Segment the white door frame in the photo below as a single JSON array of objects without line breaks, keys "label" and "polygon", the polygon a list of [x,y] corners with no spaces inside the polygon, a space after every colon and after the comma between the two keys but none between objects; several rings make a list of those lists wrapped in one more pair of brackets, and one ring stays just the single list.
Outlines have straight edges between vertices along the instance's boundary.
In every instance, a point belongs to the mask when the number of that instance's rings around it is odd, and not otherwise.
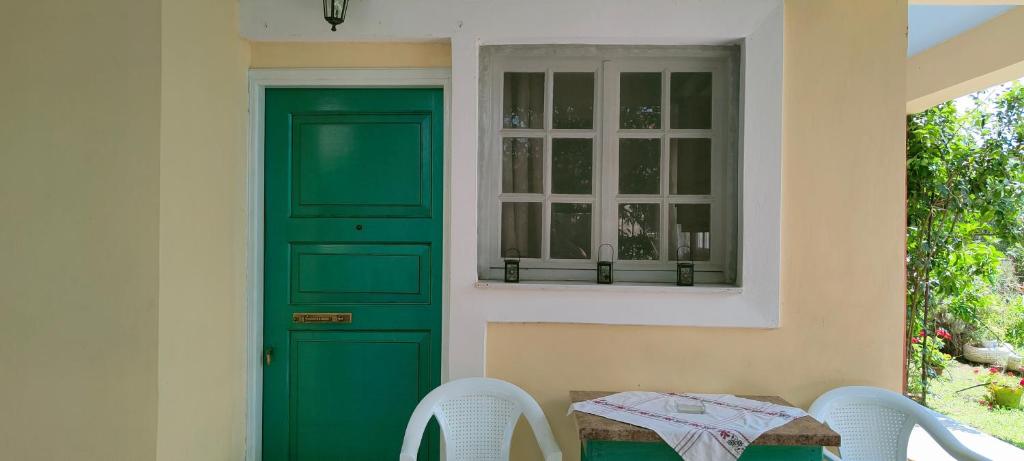
[{"label": "white door frame", "polygon": [[448,206],[450,189],[450,138],[451,70],[447,68],[396,68],[392,69],[254,69],[249,71],[248,171],[247,176],[246,307],[245,359],[246,367],[246,448],[245,461],[260,461],[262,456],[262,362],[263,322],[264,168],[264,101],[266,89],[276,87],[314,87],[318,88],[373,87],[430,87],[443,89],[444,105],[444,233],[443,238],[444,252],[442,274],[442,337],[441,382],[447,381],[449,306],[450,210]]}]

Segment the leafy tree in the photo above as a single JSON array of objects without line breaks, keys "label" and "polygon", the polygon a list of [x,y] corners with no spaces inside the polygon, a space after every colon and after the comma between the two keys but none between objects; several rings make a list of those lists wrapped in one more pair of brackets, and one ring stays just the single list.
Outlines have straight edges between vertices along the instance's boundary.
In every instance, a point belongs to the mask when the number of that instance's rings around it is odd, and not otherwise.
[{"label": "leafy tree", "polygon": [[[982,312],[992,300],[989,295],[1001,272],[1001,264],[1008,254],[1022,254],[1024,195],[1024,88],[1017,82],[999,96],[975,95],[972,106],[963,110],[950,101],[907,118],[907,348],[920,331],[935,332],[935,310],[940,309],[969,327],[965,333],[978,329]],[[912,356],[911,369],[920,369],[920,376],[911,376],[911,388],[921,388],[922,399],[926,398],[929,372],[928,358]],[[919,347],[926,356],[929,347]]]}]

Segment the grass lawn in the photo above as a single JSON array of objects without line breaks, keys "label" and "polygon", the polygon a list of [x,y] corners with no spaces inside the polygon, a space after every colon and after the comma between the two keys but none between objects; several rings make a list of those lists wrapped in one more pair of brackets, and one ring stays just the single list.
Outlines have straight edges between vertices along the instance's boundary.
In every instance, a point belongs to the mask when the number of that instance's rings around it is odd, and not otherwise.
[{"label": "grass lawn", "polygon": [[1018,409],[1013,410],[1000,408],[990,409],[979,402],[987,392],[983,386],[958,393],[956,391],[979,383],[978,374],[988,373],[987,368],[975,367],[957,362],[952,362],[941,378],[929,381],[929,389],[928,406],[938,412],[950,416],[959,421],[1018,447],[1024,448],[1024,410]]}]

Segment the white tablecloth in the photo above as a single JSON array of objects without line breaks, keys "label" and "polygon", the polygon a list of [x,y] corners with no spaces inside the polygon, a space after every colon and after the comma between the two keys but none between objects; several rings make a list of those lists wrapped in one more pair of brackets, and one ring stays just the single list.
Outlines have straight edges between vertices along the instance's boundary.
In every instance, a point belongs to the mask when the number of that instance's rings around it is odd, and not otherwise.
[{"label": "white tablecloth", "polygon": [[[615,394],[592,400],[574,403],[568,411],[579,411],[650,429],[656,433],[687,461],[736,461],[749,444],[763,433],[807,414],[801,409],[721,394],[681,394],[633,391]],[[703,405],[706,412],[698,414],[681,413],[679,404],[688,405]]]}]

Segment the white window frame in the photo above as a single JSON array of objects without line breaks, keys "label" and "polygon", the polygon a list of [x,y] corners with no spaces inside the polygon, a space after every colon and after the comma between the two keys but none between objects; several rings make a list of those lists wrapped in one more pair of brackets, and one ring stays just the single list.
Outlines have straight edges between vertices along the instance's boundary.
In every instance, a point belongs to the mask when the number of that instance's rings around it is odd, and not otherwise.
[{"label": "white window frame", "polygon": [[[480,117],[481,142],[478,276],[483,280],[501,280],[503,273],[503,260],[500,247],[501,203],[543,199],[541,258],[523,258],[520,263],[523,281],[593,281],[600,244],[611,243],[618,257],[618,204],[623,203],[659,203],[659,261],[615,261],[615,281],[669,283],[675,281],[675,263],[669,244],[670,205],[704,202],[712,206],[712,260],[695,262],[697,284],[737,284],[739,221],[737,204],[738,174],[738,47],[720,46],[511,46],[481,47],[481,86]],[[621,130],[619,126],[619,74],[623,72],[661,72],[661,130]],[[593,189],[591,195],[551,195],[551,138],[594,138]],[[711,138],[712,188],[711,195],[668,195],[671,138]],[[618,147],[620,138],[661,139],[660,195],[618,195]],[[590,130],[552,130],[554,76],[555,72],[595,72],[594,125]],[[675,72],[710,72],[712,76],[712,129],[669,129],[671,74]],[[587,260],[565,260],[549,259],[551,202],[560,203],[592,203],[592,225],[591,258]],[[541,194],[502,194],[502,138],[515,136],[543,138],[543,190]],[[503,129],[503,85],[505,72],[544,72],[544,124],[542,129]],[[607,246],[600,256],[608,258]]]}]

